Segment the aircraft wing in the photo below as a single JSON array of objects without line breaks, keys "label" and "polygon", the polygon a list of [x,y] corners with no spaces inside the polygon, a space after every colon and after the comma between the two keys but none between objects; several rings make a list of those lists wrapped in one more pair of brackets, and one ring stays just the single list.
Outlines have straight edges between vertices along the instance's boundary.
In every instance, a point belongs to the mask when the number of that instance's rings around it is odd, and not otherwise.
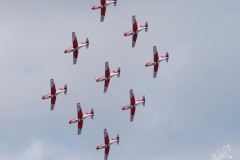
[{"label": "aircraft wing", "polygon": [[110,79],[106,79],[108,80],[105,80],[104,87],[104,93],[107,92],[108,87],[110,82]]},{"label": "aircraft wing", "polygon": [[130,121],[132,122],[134,118],[136,108],[134,107],[132,107],[130,113]]},{"label": "aircraft wing", "polygon": [[78,54],[78,50],[75,50],[73,53],[73,64],[76,64],[77,62]]},{"label": "aircraft wing", "polygon": [[107,146],[105,149],[105,153],[104,160],[107,160],[109,154],[110,148],[110,146]]},{"label": "aircraft wing", "polygon": [[100,19],[101,17],[100,21],[103,22],[105,17],[106,11],[106,7],[105,6],[101,8],[101,16]]},{"label": "aircraft wing", "polygon": [[104,130],[104,138],[105,144],[109,144],[109,138],[106,127]]},{"label": "aircraft wing", "polygon": [[132,88],[130,91],[130,103],[131,105],[135,105],[135,99],[134,94]]},{"label": "aircraft wing", "polygon": [[159,66],[158,62],[157,64],[154,65],[153,78],[156,78]]},{"label": "aircraft wing", "polygon": [[78,43],[75,32],[72,32],[72,36],[73,48],[77,48],[78,47]]},{"label": "aircraft wing", "polygon": [[83,125],[83,120],[80,120],[78,123],[78,135],[82,134],[81,133],[81,132]]},{"label": "aircraft wing", "polygon": [[83,117],[83,115],[80,103],[78,103],[77,106],[78,119],[82,119]]},{"label": "aircraft wing", "polygon": [[156,46],[154,46],[153,49],[153,56],[154,62],[157,62],[159,58]]},{"label": "aircraft wing", "polygon": [[106,0],[101,0],[101,4],[102,6],[106,4]]},{"label": "aircraft wing", "polygon": [[132,48],[135,47],[135,44],[137,40],[138,34],[136,32],[134,35],[133,33],[132,40]]},{"label": "aircraft wing", "polygon": [[56,92],[56,89],[54,81],[54,79],[52,79],[50,81],[51,93],[53,96]]},{"label": "aircraft wing", "polygon": [[105,15],[106,11],[106,6],[105,6],[106,4],[106,0],[101,0],[101,7],[102,5],[101,10],[101,22],[105,21],[104,20]]},{"label": "aircraft wing", "polygon": [[54,108],[56,101],[56,96],[53,96],[51,99],[51,110],[54,110]]},{"label": "aircraft wing", "polygon": [[110,76],[110,70],[108,62],[105,62],[105,76],[106,78]]},{"label": "aircraft wing", "polygon": [[138,28],[137,21],[135,15],[133,15],[132,18],[132,19],[133,32],[136,32]]}]

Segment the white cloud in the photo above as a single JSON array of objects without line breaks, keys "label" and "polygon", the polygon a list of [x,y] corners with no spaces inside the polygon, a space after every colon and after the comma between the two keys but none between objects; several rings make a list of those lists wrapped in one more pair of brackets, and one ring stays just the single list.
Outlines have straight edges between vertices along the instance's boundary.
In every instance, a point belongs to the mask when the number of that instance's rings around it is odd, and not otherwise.
[{"label": "white cloud", "polygon": [[54,144],[43,142],[38,141],[34,141],[25,147],[27,148],[22,148],[22,150],[15,152],[10,153],[12,154],[7,155],[1,154],[0,159],[5,160],[16,160],[14,159],[23,160],[49,160],[53,159],[66,160],[73,160],[90,158],[93,157],[89,154],[85,154],[88,152],[80,151],[76,150],[78,149],[74,149],[72,150],[60,144]]}]

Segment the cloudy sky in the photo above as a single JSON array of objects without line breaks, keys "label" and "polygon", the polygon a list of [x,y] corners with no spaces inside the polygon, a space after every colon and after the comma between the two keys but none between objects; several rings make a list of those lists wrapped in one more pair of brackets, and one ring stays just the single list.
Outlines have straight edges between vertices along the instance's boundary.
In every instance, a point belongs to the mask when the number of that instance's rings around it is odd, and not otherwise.
[{"label": "cloudy sky", "polygon": [[[1,75],[0,130],[0,160],[72,160],[87,159],[91,160],[104,158],[104,151],[95,149],[97,145],[103,143],[103,129],[107,127],[110,137],[120,134],[121,141],[119,146],[115,145],[111,146],[109,159],[120,160],[144,159],[157,160],[165,159],[170,160],[212,160],[211,155],[229,143],[232,149],[231,154],[235,159],[240,159],[240,128],[239,123],[240,83],[240,13],[238,0],[207,0],[197,1],[185,0],[181,1],[145,0],[118,1],[117,8],[112,5],[108,6],[104,23],[100,23],[100,10],[92,11],[89,7],[96,4],[100,1],[66,0],[39,1],[25,0],[0,0],[0,71]],[[84,112],[88,111],[93,107],[95,111],[95,119],[85,119],[82,135],[77,136],[77,124],[68,125],[68,121],[76,116],[76,105],[80,101]],[[74,30],[77,34],[78,42],[83,41],[88,37],[90,41],[89,49],[81,48],[77,65],[72,66],[72,54],[63,54],[64,50],[72,45],[71,34]],[[104,62],[109,61],[110,69],[121,67],[121,77],[112,79],[107,93],[103,94],[103,83],[96,83],[95,78],[104,74]],[[133,89],[137,99],[146,94],[146,107],[139,106],[136,111],[134,122],[129,123],[130,111],[121,111],[121,106],[129,103],[129,89]],[[135,48],[131,48],[131,37],[124,37],[123,32],[131,29],[131,17],[134,13],[139,24],[149,23],[148,33],[140,32]],[[50,78],[54,78],[57,89],[68,83],[68,95],[58,95],[54,112],[50,110],[50,100],[42,100],[41,95],[50,92]],[[153,68],[145,68],[144,64],[152,59],[152,48],[156,44],[160,56],[164,55],[167,50],[170,55],[169,62],[161,62],[156,80],[152,78]]]}]

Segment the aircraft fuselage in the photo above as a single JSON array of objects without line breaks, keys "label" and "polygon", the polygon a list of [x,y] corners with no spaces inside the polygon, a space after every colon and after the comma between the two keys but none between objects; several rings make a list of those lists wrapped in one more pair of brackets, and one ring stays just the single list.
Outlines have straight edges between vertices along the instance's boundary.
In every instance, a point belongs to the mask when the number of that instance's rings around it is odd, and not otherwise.
[{"label": "aircraft fuselage", "polygon": [[49,93],[49,94],[42,96],[42,99],[48,99],[56,96],[66,91],[67,90],[61,88],[57,91],[55,92],[57,93],[53,94]]}]

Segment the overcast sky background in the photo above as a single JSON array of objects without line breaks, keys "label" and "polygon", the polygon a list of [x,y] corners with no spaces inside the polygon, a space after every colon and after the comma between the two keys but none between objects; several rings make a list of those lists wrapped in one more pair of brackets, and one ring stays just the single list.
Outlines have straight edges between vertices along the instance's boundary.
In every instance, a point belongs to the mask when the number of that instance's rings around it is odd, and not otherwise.
[{"label": "overcast sky background", "polygon": [[[89,6],[96,5],[99,1],[64,0],[40,1],[25,0],[20,2],[16,0],[0,0],[0,71],[1,75],[0,130],[0,160],[54,160],[104,159],[104,150],[96,151],[96,145],[103,143],[103,129],[107,127],[110,138],[120,134],[120,145],[111,145],[109,159],[120,160],[124,159],[176,160],[212,160],[211,155],[229,143],[232,149],[231,155],[236,159],[240,159],[240,128],[239,123],[240,83],[240,2],[236,0],[207,0],[197,1],[185,0],[181,1],[175,0],[170,1],[156,0],[142,1],[144,0],[118,1],[117,8],[112,5],[108,6],[104,23],[100,23],[100,10],[91,10]],[[90,43],[89,49],[84,48],[80,50],[77,64],[72,66],[72,54],[63,54],[64,50],[72,45],[71,34],[75,30],[79,42],[84,41],[88,36]],[[76,107],[77,102],[81,103],[83,111],[87,112],[93,107],[95,111],[95,119],[85,119],[81,136],[77,136],[77,124],[68,125],[68,121],[77,116]],[[50,110],[50,100],[42,100],[41,95],[50,92],[50,78],[54,78],[57,89],[68,83],[68,95],[58,95],[54,112]],[[131,16],[135,14],[139,25],[148,21],[149,29],[147,33],[143,31],[139,34],[135,49],[131,47],[131,37],[124,37],[122,32],[131,30],[132,26]],[[130,111],[122,111],[120,107],[129,103],[129,89],[134,90],[136,100],[146,94],[146,107],[139,106],[136,111],[134,122],[130,123]],[[111,71],[121,67],[121,78],[112,77],[107,94],[103,93],[103,83],[96,83],[95,78],[104,74],[104,62],[109,61]],[[160,56],[168,51],[170,55],[169,62],[162,62],[159,67],[157,78],[153,79],[153,67],[146,68],[144,64],[153,59],[152,48],[156,44]]]}]

